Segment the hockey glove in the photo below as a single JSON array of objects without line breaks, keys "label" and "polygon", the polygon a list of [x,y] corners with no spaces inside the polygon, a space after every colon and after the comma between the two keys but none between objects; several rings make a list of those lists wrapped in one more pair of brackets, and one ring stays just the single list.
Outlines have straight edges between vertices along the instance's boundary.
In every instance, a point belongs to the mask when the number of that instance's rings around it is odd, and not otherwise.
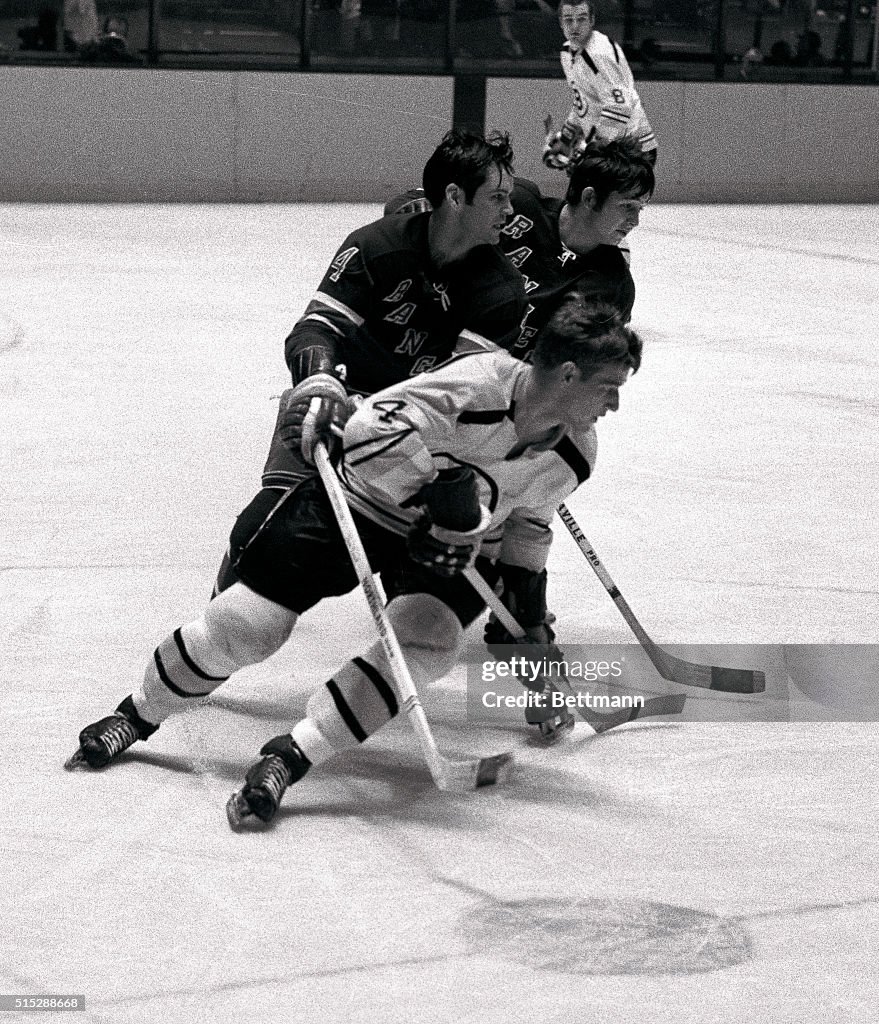
[{"label": "hockey glove", "polygon": [[[539,572],[510,564],[499,563],[499,581],[502,586],[501,601],[527,633],[531,642],[547,644],[554,642],[555,635],[550,625],[556,618],[548,612],[546,603],[547,573],[545,569]],[[485,639],[487,643],[511,644],[517,642],[493,615],[486,628]]]},{"label": "hockey glove", "polygon": [[407,214],[432,211],[432,207],[422,188],[413,188],[392,198],[385,204],[383,212],[385,216],[397,214]]},{"label": "hockey glove", "polygon": [[328,372],[320,372],[306,378],[294,387],[287,390],[281,395],[281,409],[278,422],[278,434],[286,445],[294,451],[299,449],[307,462],[313,465],[315,445],[320,441],[324,443],[331,458],[335,459],[341,452],[341,440],[345,425],[354,407],[341,380]]},{"label": "hockey glove", "polygon": [[490,512],[480,504],[475,475],[470,467],[456,467],[440,471],[436,479],[421,489],[417,499],[423,506],[423,512],[411,527],[408,534],[408,550],[412,560],[441,576],[452,577],[474,563],[483,537],[490,524],[491,518]]},{"label": "hockey glove", "polygon": [[[543,153],[543,162],[546,166],[556,169],[565,169],[580,155],[585,148],[585,140],[581,128],[566,121],[562,128],[557,132],[548,131],[545,142]],[[551,119],[547,119],[547,126],[551,125]]]}]

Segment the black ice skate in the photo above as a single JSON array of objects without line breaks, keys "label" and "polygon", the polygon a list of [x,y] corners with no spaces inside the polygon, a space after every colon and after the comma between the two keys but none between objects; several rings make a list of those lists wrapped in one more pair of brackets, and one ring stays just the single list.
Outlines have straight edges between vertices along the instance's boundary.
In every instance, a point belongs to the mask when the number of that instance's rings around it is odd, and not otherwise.
[{"label": "black ice skate", "polygon": [[123,700],[114,713],[83,729],[79,737],[79,747],[63,766],[70,771],[80,767],[98,769],[105,767],[138,740],[145,740],[155,732],[158,726],[147,722],[139,716],[130,695]]},{"label": "black ice skate", "polygon": [[553,690],[548,686],[542,693],[535,695],[536,700],[525,708],[525,719],[528,724],[537,727],[542,742],[546,745],[552,745],[562,740],[573,730],[576,720],[567,707],[556,708],[551,705],[550,695]]},{"label": "black ice skate", "polygon": [[244,819],[253,815],[267,824],[277,813],[283,795],[288,787],[303,777],[312,764],[288,733],[270,740],[260,751],[263,758],[248,770],[244,787],[229,798],[226,809],[230,826],[237,831]]}]

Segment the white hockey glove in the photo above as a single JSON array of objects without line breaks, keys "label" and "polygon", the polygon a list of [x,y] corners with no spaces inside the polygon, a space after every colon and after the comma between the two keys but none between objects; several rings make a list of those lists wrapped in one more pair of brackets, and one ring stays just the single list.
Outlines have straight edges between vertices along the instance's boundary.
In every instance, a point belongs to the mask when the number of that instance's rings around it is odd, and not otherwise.
[{"label": "white hockey glove", "polygon": [[439,472],[435,480],[421,489],[419,498],[425,508],[408,533],[408,551],[413,561],[443,577],[453,577],[474,563],[482,540],[491,523],[491,515],[488,509],[480,504],[475,475],[470,467],[457,467]]},{"label": "white hockey glove", "polygon": [[345,425],[353,410],[353,403],[342,382],[338,377],[326,372],[320,372],[306,378],[293,388],[288,389],[282,394],[278,425],[278,434],[286,445],[293,450],[301,450],[303,456],[309,464],[313,464],[315,445],[320,441],[326,445],[330,457],[334,459],[341,452],[341,440]]}]

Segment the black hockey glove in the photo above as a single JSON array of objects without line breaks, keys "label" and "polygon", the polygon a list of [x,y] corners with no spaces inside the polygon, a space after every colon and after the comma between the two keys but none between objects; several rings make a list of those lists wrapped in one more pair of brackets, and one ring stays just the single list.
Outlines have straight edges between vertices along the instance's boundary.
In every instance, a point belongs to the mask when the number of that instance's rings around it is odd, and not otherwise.
[{"label": "black hockey glove", "polygon": [[284,443],[294,451],[301,450],[303,456],[309,464],[313,464],[315,444],[323,441],[331,458],[335,459],[341,452],[341,440],[345,425],[353,410],[353,403],[341,380],[332,373],[320,372],[307,377],[294,387],[286,390],[282,395],[278,423],[278,433]]},{"label": "black hockey glove", "polygon": [[[504,658],[509,656],[509,650],[500,651],[493,649],[499,645],[515,643],[542,645],[558,651],[554,644],[555,636],[551,624],[555,622],[555,617],[546,607],[546,568],[539,572],[516,565],[510,565],[500,562],[500,582],[503,588],[500,597],[507,609],[527,635],[520,640],[514,640],[493,614],[486,625],[485,639],[490,651],[497,657]],[[546,650],[539,656],[546,656]]]},{"label": "black hockey glove", "polygon": [[470,467],[455,467],[440,471],[434,481],[424,486],[418,494],[417,502],[423,505],[423,511],[408,532],[408,550],[412,560],[441,576],[452,577],[474,563],[483,537],[490,524],[491,514],[480,504],[475,475]]}]

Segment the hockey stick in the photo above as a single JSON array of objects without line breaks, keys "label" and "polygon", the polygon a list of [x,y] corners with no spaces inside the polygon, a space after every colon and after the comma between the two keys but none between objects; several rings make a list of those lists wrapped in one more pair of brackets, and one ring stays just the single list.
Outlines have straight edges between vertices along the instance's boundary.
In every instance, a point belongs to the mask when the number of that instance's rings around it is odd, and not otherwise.
[{"label": "hockey stick", "polygon": [[[576,700],[576,693],[565,676],[546,680],[563,694],[575,697],[575,707],[582,718],[599,734],[639,718],[651,716],[680,714],[687,698],[681,694],[664,695],[648,699],[639,707],[626,708],[619,711],[605,713],[581,706]],[[515,641],[523,640],[527,634],[488,583],[474,567],[464,570],[464,575]]]},{"label": "hockey stick", "polygon": [[737,669],[705,665],[676,657],[654,643],[639,622],[565,504],[558,505],[558,514],[599,579],[659,673],[664,679],[684,685],[732,693],[748,694],[763,692],[766,687],[765,674],[760,670]]},{"label": "hockey stick", "polygon": [[384,601],[374,580],[370,565],[341,487],[323,444],[319,442],[315,448],[315,462],[334,511],[342,535],[371,612],[402,703],[416,734],[431,774],[438,788],[455,792],[466,792],[499,782],[503,768],[512,760],[512,753],[506,753],[465,760],[445,758],[439,751],[394,630],[384,606]]}]

